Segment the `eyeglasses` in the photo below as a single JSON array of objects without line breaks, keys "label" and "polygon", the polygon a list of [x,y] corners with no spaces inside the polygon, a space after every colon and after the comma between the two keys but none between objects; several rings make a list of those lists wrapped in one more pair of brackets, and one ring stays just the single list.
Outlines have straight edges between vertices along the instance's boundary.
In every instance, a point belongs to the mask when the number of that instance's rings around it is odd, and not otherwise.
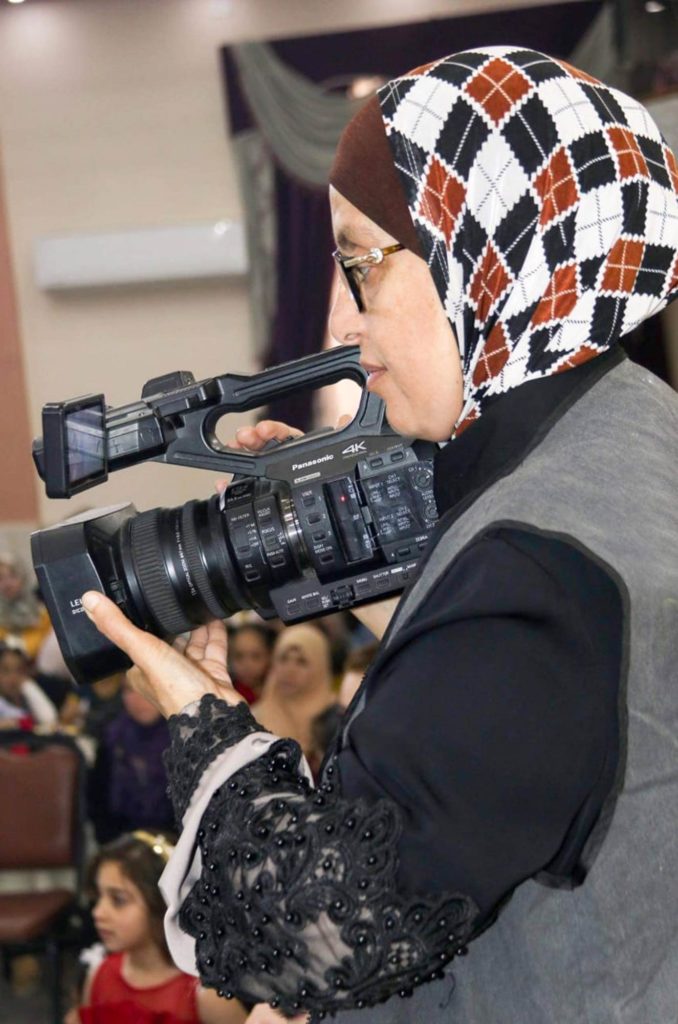
[{"label": "eyeglasses", "polygon": [[372,266],[381,264],[386,256],[404,249],[402,244],[397,243],[383,248],[373,247],[366,254],[354,257],[345,257],[336,249],[332,254],[340,270],[342,279],[354,301],[359,312],[366,312],[361,290],[361,286],[365,278],[367,269]]}]

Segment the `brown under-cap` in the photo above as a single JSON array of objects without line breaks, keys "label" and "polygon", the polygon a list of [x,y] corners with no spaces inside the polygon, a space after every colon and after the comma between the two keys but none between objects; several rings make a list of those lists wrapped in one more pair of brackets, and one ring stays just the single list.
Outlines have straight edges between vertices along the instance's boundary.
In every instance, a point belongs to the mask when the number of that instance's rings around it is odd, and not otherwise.
[{"label": "brown under-cap", "polygon": [[422,255],[416,230],[410,215],[400,179],[394,165],[392,152],[386,136],[378,99],[375,95],[355,115],[342,133],[328,180],[338,192],[396,240],[417,255]]}]

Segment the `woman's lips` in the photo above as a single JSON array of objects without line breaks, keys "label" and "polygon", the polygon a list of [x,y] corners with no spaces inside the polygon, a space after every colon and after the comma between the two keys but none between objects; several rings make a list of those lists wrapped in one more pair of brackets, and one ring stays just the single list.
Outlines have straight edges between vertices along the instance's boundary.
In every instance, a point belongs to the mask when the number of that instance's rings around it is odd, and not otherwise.
[{"label": "woman's lips", "polygon": [[382,375],[387,372],[384,367],[367,364],[361,364],[368,374],[366,385],[366,389],[370,390]]}]

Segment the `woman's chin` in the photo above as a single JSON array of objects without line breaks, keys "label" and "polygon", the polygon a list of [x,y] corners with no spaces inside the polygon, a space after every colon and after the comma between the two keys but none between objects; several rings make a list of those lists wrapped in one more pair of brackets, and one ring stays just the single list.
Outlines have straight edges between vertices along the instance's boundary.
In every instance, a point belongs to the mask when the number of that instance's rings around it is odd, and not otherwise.
[{"label": "woman's chin", "polygon": [[453,422],[447,431],[446,425],[433,423],[429,418],[418,416],[406,410],[395,408],[386,403],[386,416],[389,424],[393,430],[404,437],[415,439],[426,440],[435,442],[449,440],[453,427]]}]

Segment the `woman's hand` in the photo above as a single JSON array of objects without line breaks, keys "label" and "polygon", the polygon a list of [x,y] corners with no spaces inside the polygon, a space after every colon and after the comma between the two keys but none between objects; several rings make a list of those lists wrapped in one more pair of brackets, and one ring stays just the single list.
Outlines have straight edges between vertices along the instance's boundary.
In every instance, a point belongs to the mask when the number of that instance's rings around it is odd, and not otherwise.
[{"label": "woman's hand", "polygon": [[[227,442],[229,447],[238,448],[253,452],[260,451],[270,440],[284,441],[290,438],[303,436],[302,432],[279,421],[264,420],[253,426],[242,427],[237,430],[235,439]],[[384,635],[399,601],[398,596],[366,604],[351,610],[352,614],[379,640]],[[344,414],[339,418],[336,429],[340,430],[351,422],[352,416]],[[217,488],[220,493],[228,486],[230,479],[225,479],[217,482]]]},{"label": "woman's hand", "polygon": [[234,688],[227,670],[227,637],[224,622],[215,620],[192,631],[188,639],[179,639],[172,645],[134,626],[114,603],[100,593],[91,591],[82,596],[82,604],[89,618],[105,636],[124,651],[136,665],[127,675],[134,689],[155,705],[165,717],[181,712],[186,705],[210,693],[234,705],[243,699]]}]

